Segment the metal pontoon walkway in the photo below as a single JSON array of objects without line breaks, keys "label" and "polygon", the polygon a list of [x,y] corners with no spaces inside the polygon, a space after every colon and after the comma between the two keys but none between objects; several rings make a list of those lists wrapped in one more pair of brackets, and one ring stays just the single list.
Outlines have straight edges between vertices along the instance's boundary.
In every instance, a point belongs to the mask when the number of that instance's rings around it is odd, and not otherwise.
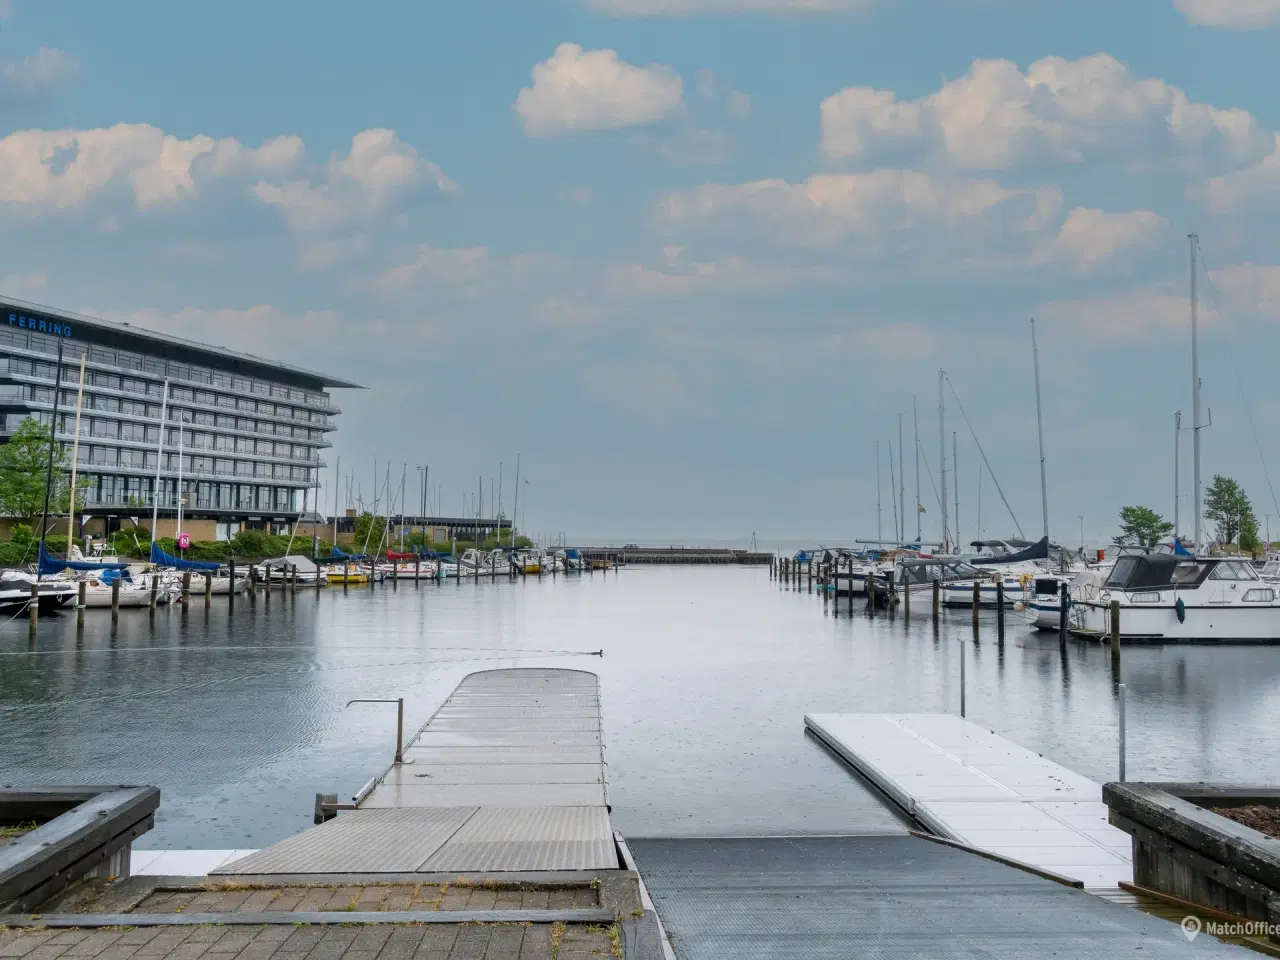
[{"label": "metal pontoon walkway", "polygon": [[619,865],[607,808],[598,677],[591,673],[558,669],[510,669],[469,674],[405,749],[403,762],[393,764],[352,811],[217,870],[225,874],[394,873],[615,870]]},{"label": "metal pontoon walkway", "polygon": [[1109,824],[1100,785],[961,717],[943,714],[823,714],[805,716],[806,727],[934,834],[1082,882],[1086,888],[1116,889],[1118,881],[1132,882],[1131,838]]}]

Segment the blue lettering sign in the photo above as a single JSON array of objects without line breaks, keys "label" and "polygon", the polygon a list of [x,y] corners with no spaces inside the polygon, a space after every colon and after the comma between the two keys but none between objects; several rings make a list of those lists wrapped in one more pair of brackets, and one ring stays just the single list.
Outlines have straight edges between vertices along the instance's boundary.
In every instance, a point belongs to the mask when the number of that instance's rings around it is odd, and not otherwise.
[{"label": "blue lettering sign", "polygon": [[42,319],[38,319],[38,330],[41,332],[45,332],[46,326],[44,319],[40,318]]},{"label": "blue lettering sign", "polygon": [[73,336],[72,325],[66,323],[21,315],[10,312],[8,316],[8,324],[26,329],[35,330],[69,338]]}]

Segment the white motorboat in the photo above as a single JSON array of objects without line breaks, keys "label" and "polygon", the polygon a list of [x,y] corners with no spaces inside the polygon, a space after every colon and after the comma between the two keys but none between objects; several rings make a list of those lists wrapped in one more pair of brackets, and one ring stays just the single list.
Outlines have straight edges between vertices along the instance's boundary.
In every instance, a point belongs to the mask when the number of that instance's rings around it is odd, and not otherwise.
[{"label": "white motorboat", "polygon": [[[7,613],[12,616],[23,613],[28,609],[31,599],[31,586],[37,583],[36,575],[20,570],[5,569],[0,571],[0,613]],[[46,578],[38,582],[38,613],[43,614],[50,613],[70,602],[74,603],[76,588],[65,580],[57,578]]]},{"label": "white motorboat", "polygon": [[1247,559],[1192,557],[1150,553],[1140,556],[1121,556],[1100,586],[1094,574],[1081,575],[1071,587],[1070,630],[1081,635],[1103,637],[1110,634],[1111,603],[1118,603],[1120,610],[1120,638],[1132,640],[1229,642],[1242,641],[1280,641],[1280,605],[1276,583],[1262,580]]},{"label": "white motorboat", "polygon": [[[111,576],[111,571],[104,571],[101,576],[92,575],[84,577],[82,581],[75,582],[73,589],[78,596],[79,582],[85,583],[85,608],[108,608],[112,607],[115,576]],[[149,582],[135,582],[127,574],[120,576],[119,597],[119,608],[149,607],[151,591]],[[157,588],[156,603],[161,604],[168,603],[173,595],[169,586],[165,585]]]},{"label": "white motorboat", "polygon": [[471,548],[466,551],[458,560],[458,566],[468,571],[468,575],[483,576],[506,576],[512,573],[512,563],[509,552],[500,548],[487,551]]},{"label": "white motorboat", "polygon": [[315,585],[317,578],[323,583],[327,582],[325,571],[308,558],[300,555],[290,555],[264,561],[258,567],[258,572],[261,579],[270,583],[291,583],[295,582],[299,585]]}]

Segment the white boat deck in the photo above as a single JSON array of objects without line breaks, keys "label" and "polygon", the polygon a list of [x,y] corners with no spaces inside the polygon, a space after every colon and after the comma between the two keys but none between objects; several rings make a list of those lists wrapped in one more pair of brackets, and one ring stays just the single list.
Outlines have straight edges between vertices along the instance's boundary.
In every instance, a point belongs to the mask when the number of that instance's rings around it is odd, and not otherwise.
[{"label": "white boat deck", "polygon": [[1131,837],[1109,824],[1100,785],[963,718],[944,714],[817,714],[805,716],[806,727],[934,834],[1082,882],[1086,888],[1114,889],[1119,881],[1132,882]]}]

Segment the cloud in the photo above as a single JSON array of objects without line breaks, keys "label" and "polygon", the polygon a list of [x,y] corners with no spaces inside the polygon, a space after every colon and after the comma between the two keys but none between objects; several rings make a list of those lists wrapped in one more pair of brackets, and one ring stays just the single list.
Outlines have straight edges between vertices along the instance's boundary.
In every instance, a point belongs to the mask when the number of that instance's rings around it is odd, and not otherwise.
[{"label": "cloud", "polygon": [[831,266],[809,265],[796,266],[756,261],[741,257],[730,257],[709,261],[684,261],[680,259],[681,248],[665,248],[670,262],[659,267],[636,263],[613,266],[606,271],[603,285],[616,295],[679,299],[697,295],[756,296],[802,285],[838,282],[844,275],[840,269]]},{"label": "cloud", "polygon": [[871,6],[876,0],[589,0],[589,6],[593,9],[616,16],[651,16],[684,17],[703,15],[754,13],[792,15],[861,10]]},{"label": "cloud", "polygon": [[1229,266],[1211,271],[1210,276],[1214,286],[1226,301],[1226,308],[1234,315],[1242,315],[1280,322],[1280,266],[1249,264]]},{"label": "cloud", "polygon": [[298,255],[298,266],[308,270],[321,270],[365,254],[369,246],[369,235],[361,233],[353,236],[315,242],[304,245]]},{"label": "cloud", "polygon": [[347,222],[368,218],[385,210],[392,200],[400,198],[413,189],[425,186],[439,193],[454,193],[458,188],[435,163],[421,159],[413,147],[399,140],[394,131],[386,129],[370,129],[354,135],[349,153],[331,155],[325,183],[315,184],[308,180],[294,180],[279,184],[263,181],[254,186],[252,192],[261,201],[282,211],[293,228],[300,231],[324,230]]},{"label": "cloud", "polygon": [[739,117],[745,117],[749,115],[752,105],[750,96],[743,92],[738,90],[731,90],[728,96],[728,103],[730,112]]},{"label": "cloud", "polygon": [[1194,196],[1200,197],[1214,213],[1230,213],[1257,201],[1275,201],[1280,194],[1280,134],[1276,134],[1272,152],[1254,166],[1210,179],[1200,186],[1189,191]]},{"label": "cloud", "polygon": [[10,100],[38,99],[74,83],[80,77],[80,63],[74,56],[53,48],[42,47],[36,54],[20,59],[0,59],[0,97]]},{"label": "cloud", "polygon": [[611,130],[654,123],[681,109],[683,105],[683,84],[679,75],[668,66],[656,64],[640,67],[621,61],[614,50],[585,51],[577,44],[561,43],[551,58],[534,66],[532,73],[532,86],[521,90],[513,106],[521,118],[525,132],[530,137],[549,137],[574,132]]},{"label": "cloud", "polygon": [[783,246],[816,247],[850,243],[869,255],[896,249],[900,235],[912,231],[921,236],[954,230],[964,231],[958,239],[971,244],[979,240],[973,230],[996,227],[1003,231],[1042,230],[1061,206],[1061,196],[1057,188],[1009,189],[991,180],[944,180],[916,171],[885,169],[863,174],[819,174],[797,184],[775,179],[733,185],[711,184],[667,195],[658,205],[659,216],[668,228],[717,228],[733,233],[746,229]]},{"label": "cloud", "polygon": [[494,255],[487,247],[443,248],[424,243],[413,250],[412,256],[403,263],[384,270],[373,282],[373,289],[388,299],[405,298],[416,303],[424,291],[463,297],[476,297],[505,291],[534,289],[564,275],[567,261],[556,255],[544,252],[519,253],[512,255]]},{"label": "cloud", "polygon": [[37,270],[26,274],[11,274],[0,277],[0,288],[7,296],[29,301],[37,300],[47,288],[49,278],[46,270]]},{"label": "cloud", "polygon": [[1176,0],[1176,6],[1190,22],[1195,24],[1226,29],[1243,30],[1259,29],[1280,24],[1280,0]]},{"label": "cloud", "polygon": [[1194,103],[1180,90],[1158,79],[1134,77],[1125,65],[1105,53],[1070,61],[1055,56],[1036,61],[1024,73],[1009,60],[976,60],[964,76],[919,99],[900,101],[892,91],[861,87],[849,87],[824,100],[820,109],[823,153],[831,160],[873,161],[889,153],[926,157],[967,169],[1004,170],[1022,164],[1047,161],[1075,163],[1108,159],[1124,162],[1148,162],[1170,157],[1216,158],[1234,163],[1255,163],[1268,147],[1271,138],[1249,112]]},{"label": "cloud", "polygon": [[[1156,343],[1170,336],[1189,337],[1189,302],[1187,297],[1156,288],[1143,288],[1107,296],[1053,301],[1037,306],[1034,316],[1058,327],[1068,327],[1094,341],[1111,342],[1141,341]],[[1199,319],[1208,326],[1218,321],[1216,314],[1203,304]]]},{"label": "cloud", "polygon": [[1139,210],[1123,213],[1107,213],[1100,210],[1079,207],[1070,211],[1057,236],[1053,248],[1055,254],[1085,269],[1110,260],[1122,251],[1135,248],[1149,248],[1156,245],[1168,227],[1167,221],[1150,210]]},{"label": "cloud", "polygon": [[200,181],[233,175],[286,169],[302,156],[302,141],[295,137],[277,137],[253,149],[232,138],[216,140],[203,134],[183,140],[147,124],[120,124],[110,127],[85,130],[29,130],[12,133],[0,141],[0,205],[33,216],[47,212],[69,210],[110,189],[127,187],[133,193],[136,208],[142,212],[196,195]]}]

